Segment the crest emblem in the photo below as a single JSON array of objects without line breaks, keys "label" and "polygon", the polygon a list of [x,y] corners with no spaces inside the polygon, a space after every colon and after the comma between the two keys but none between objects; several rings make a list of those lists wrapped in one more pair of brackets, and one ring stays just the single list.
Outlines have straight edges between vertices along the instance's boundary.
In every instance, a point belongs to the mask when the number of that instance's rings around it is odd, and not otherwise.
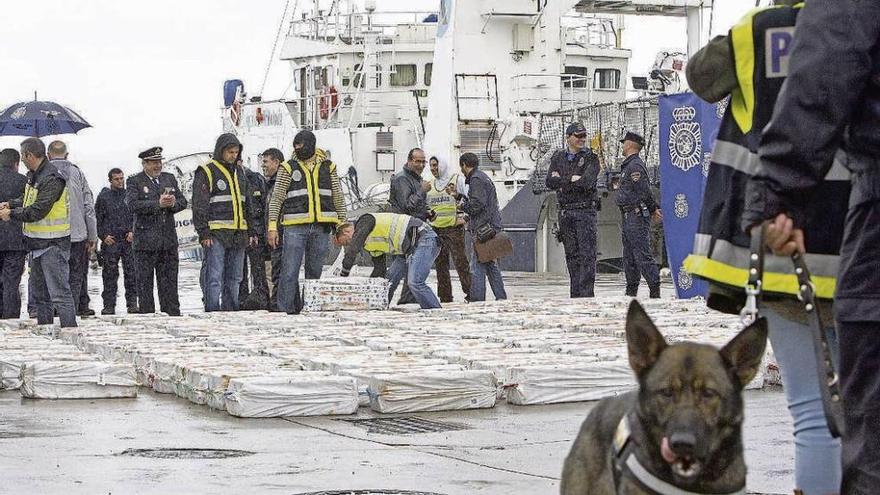
[{"label": "crest emblem", "polygon": [[688,290],[692,288],[693,284],[693,279],[691,275],[686,271],[683,265],[679,269],[677,278],[678,283],[678,287],[684,290]]},{"label": "crest emblem", "polygon": [[148,186],[144,186],[143,189],[144,193],[149,193],[149,188]]},{"label": "crest emblem", "polygon": [[704,155],[702,163],[702,173],[704,177],[708,177],[709,170],[711,161],[712,155],[711,153],[704,153]]},{"label": "crest emblem", "polygon": [[217,188],[221,191],[225,191],[227,189],[227,185],[225,181],[221,180],[219,180],[217,184]]},{"label": "crest emblem", "polygon": [[715,104],[715,111],[717,118],[721,119],[726,111],[729,105],[730,100],[730,96],[728,96],[723,99]]},{"label": "crest emblem", "polygon": [[302,173],[298,170],[293,170],[292,174],[291,175],[291,180],[295,182],[301,181],[302,177]]},{"label": "crest emblem", "polygon": [[682,193],[675,194],[674,203],[674,213],[677,218],[682,219],[688,216],[689,210],[689,206],[687,200],[686,195]]},{"label": "crest emblem", "polygon": [[674,166],[686,172],[700,163],[702,156],[702,136],[700,124],[692,121],[697,111],[692,107],[680,107],[673,110],[673,116],[676,122],[670,126],[670,131],[668,144],[671,160]]},{"label": "crest emblem", "polygon": [[17,120],[23,117],[25,114],[27,110],[27,106],[26,105],[22,105],[22,106],[16,109],[10,116],[11,120]]}]

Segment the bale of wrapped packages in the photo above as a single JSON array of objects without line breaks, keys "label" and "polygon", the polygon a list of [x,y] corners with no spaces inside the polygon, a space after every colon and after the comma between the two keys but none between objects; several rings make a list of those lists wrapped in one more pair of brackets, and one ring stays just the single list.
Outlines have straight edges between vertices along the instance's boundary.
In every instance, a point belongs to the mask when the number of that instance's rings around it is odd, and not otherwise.
[{"label": "bale of wrapped packages", "polygon": [[508,403],[519,405],[531,405],[598,400],[606,397],[618,395],[633,390],[636,386],[636,381],[627,360],[614,361],[601,361],[586,363],[579,366],[531,366],[515,367],[508,370],[507,397]]},{"label": "bale of wrapped packages", "polygon": [[354,378],[324,375],[305,374],[301,377],[293,376],[268,376],[236,378],[229,381],[228,389],[225,395],[227,412],[235,417],[258,418],[297,416],[335,415],[353,414],[358,408],[358,395]]},{"label": "bale of wrapped packages", "polygon": [[388,295],[390,286],[388,280],[383,278],[347,277],[332,277],[313,280],[302,280],[302,290],[303,312],[344,311],[383,310],[388,309]]},{"label": "bale of wrapped packages", "polygon": [[370,408],[381,413],[394,413],[474,409],[494,407],[496,401],[497,383],[492,372],[483,370],[463,371],[418,371],[396,374],[378,375],[371,378],[369,384]]},{"label": "bale of wrapped packages", "polygon": [[45,399],[93,399],[116,398],[132,398],[137,396],[137,384],[134,366],[127,364],[120,364],[90,361],[36,361],[22,364],[21,375],[22,381],[20,389],[21,395],[26,398]]}]

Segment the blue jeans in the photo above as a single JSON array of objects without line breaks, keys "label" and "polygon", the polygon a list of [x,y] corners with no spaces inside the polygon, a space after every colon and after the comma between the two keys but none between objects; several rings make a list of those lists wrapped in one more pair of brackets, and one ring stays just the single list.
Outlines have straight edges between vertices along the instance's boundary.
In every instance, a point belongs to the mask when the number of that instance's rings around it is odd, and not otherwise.
[{"label": "blue jeans", "polygon": [[220,311],[237,311],[239,307],[239,285],[241,280],[245,251],[245,247],[227,247],[215,239],[210,247],[205,249],[202,275],[205,312]]},{"label": "blue jeans", "polygon": [[277,300],[279,310],[285,312],[293,314],[301,312],[302,304],[299,283],[299,272],[305,262],[305,279],[320,279],[326,254],[329,247],[330,237],[328,224],[313,223],[304,225],[285,226],[283,233],[283,248]]},{"label": "blue jeans", "polygon": [[508,298],[505,290],[501,271],[496,259],[487,263],[479,263],[477,254],[474,248],[472,248],[471,264],[472,280],[471,290],[469,298],[471,302],[485,301],[486,297],[486,278],[488,277],[489,283],[496,300],[503,300]]},{"label": "blue jeans", "polygon": [[[841,442],[830,435],[825,418],[818,382],[818,370],[813,348],[813,338],[809,326],[788,320],[768,308],[763,308],[762,315],[767,317],[769,326],[769,336],[783,379],[783,385],[794,426],[795,448],[795,473],[796,487],[802,489],[806,495],[838,493],[841,481]],[[836,335],[832,328],[828,333],[829,344],[836,351]]]},{"label": "blue jeans", "polygon": [[440,302],[433,290],[428,286],[426,282],[434,262],[439,254],[441,248],[438,242],[437,234],[428,226],[420,235],[416,246],[412,253],[406,256],[395,256],[387,274],[390,284],[389,301],[392,297],[402,279],[406,275],[407,283],[411,293],[422,309],[435,309],[441,307]]},{"label": "blue jeans", "polygon": [[69,281],[69,250],[54,246],[50,246],[38,257],[32,257],[32,263],[31,280],[33,280],[33,289],[32,294],[36,308],[38,324],[49,324],[53,323],[55,311],[59,315],[61,327],[77,327],[75,305],[71,293]]}]

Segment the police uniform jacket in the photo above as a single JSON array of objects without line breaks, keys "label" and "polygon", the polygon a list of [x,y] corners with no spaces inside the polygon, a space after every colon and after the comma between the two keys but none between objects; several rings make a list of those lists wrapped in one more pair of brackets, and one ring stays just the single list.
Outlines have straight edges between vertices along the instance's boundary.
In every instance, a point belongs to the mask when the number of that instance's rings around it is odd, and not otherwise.
[{"label": "police uniform jacket", "polygon": [[641,157],[637,154],[633,154],[626,158],[621,165],[621,177],[620,188],[616,200],[617,205],[625,211],[632,211],[644,204],[649,213],[653,213],[659,208],[654,198],[650,185],[650,178],[646,167]]},{"label": "police uniform jacket", "polygon": [[[0,202],[10,202],[22,197],[28,180],[25,176],[5,167],[0,167]],[[0,251],[26,251],[24,236],[22,232],[22,224],[20,220],[11,219],[7,222],[0,222]]]},{"label": "police uniform jacket", "polygon": [[[10,202],[11,214],[11,219],[24,223],[36,222],[45,218],[59,199],[65,193],[66,181],[61,173],[45,158],[35,171],[28,171],[28,185],[38,190],[35,201],[27,207],[23,206],[25,198],[21,197]],[[68,228],[68,236],[53,238],[38,238],[25,236],[25,245],[28,250],[33,251],[44,249],[54,245],[66,250],[70,250],[70,237]]]},{"label": "police uniform jacket", "polygon": [[[575,207],[582,209],[595,207],[597,199],[597,182],[600,168],[598,156],[587,147],[576,153],[572,153],[565,149],[557,150],[551,158],[546,180],[546,185],[550,190],[555,190],[560,208]],[[571,178],[576,175],[581,177],[576,181],[571,183]],[[559,174],[558,178],[554,176],[554,172]]]},{"label": "police uniform jacket", "polygon": [[[132,176],[127,180],[126,201],[133,215],[133,249],[141,251],[153,251],[176,250],[178,246],[178,240],[174,215],[187,207],[188,203],[181,191],[174,175],[164,172],[160,173],[158,180],[158,186],[144,171]],[[174,195],[177,202],[169,208],[162,208],[159,204],[160,195],[167,189]]]},{"label": "police uniform jacket", "polygon": [[95,204],[98,237],[103,241],[108,235],[113,236],[116,242],[125,242],[126,233],[133,232],[133,215],[125,200],[127,192],[123,189],[116,190],[106,187],[98,194]]}]

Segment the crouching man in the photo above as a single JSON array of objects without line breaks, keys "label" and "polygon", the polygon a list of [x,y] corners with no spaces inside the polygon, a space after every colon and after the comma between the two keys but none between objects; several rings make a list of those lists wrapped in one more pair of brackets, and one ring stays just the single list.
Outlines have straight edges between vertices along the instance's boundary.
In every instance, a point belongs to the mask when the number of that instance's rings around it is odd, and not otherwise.
[{"label": "crouching man", "polygon": [[436,295],[426,282],[432,266],[440,251],[437,235],[430,226],[421,220],[404,214],[383,213],[363,214],[354,224],[347,222],[338,226],[334,240],[335,244],[346,248],[341,275],[346,277],[355,263],[358,254],[363,248],[373,256],[388,255],[396,256],[386,275],[390,283],[389,300],[393,297],[395,290],[406,274],[409,289],[422,309],[432,309],[442,307]]}]

